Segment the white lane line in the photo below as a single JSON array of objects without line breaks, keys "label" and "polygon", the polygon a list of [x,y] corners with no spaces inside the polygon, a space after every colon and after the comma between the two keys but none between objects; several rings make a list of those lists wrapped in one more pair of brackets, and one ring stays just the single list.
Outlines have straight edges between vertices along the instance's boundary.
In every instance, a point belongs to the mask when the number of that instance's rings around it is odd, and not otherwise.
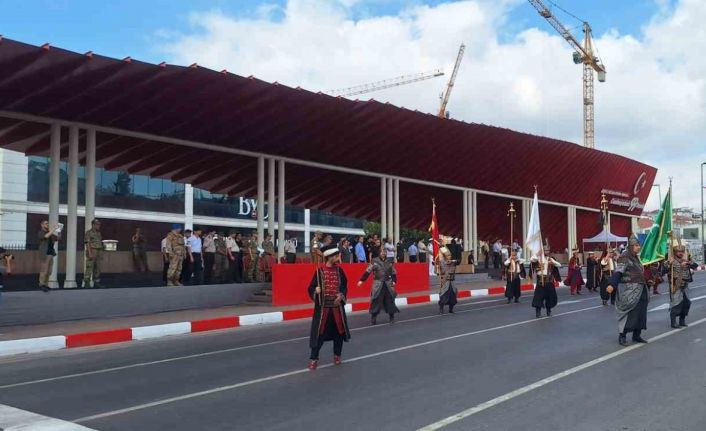
[{"label": "white lane line", "polygon": [[[220,387],[207,390],[179,396],[139,405],[80,418],[73,421],[79,423],[87,422],[99,419],[123,414],[158,406],[230,390],[287,377],[303,373],[310,372],[307,368],[279,374],[230,385]],[[495,331],[540,321],[541,319],[536,319],[527,320],[499,326],[436,339],[360,356],[345,360],[344,363],[350,363],[404,351],[466,337]],[[554,318],[604,307],[601,305],[556,314]],[[327,368],[333,366],[332,364],[327,364],[318,368]]]},{"label": "white lane line", "polygon": [[[6,389],[69,379],[124,370],[128,369],[169,363],[184,360],[200,358],[245,350],[256,348],[265,347],[298,341],[306,340],[310,337],[305,336],[251,345],[237,347],[183,356],[114,367],[103,369],[65,375],[10,384],[0,386],[0,389]],[[396,325],[430,319],[443,318],[448,317],[448,315],[431,314],[431,315],[396,321]],[[388,325],[383,325],[367,326],[351,329],[352,332],[371,330],[384,328]],[[504,307],[504,305],[500,306],[481,307],[469,310],[462,310],[457,312],[457,314],[472,312]],[[430,303],[422,303],[418,306],[428,306]],[[215,333],[205,333],[202,335],[212,335]]]},{"label": "white lane line", "polygon": [[[561,379],[591,367],[645,346],[645,344],[634,344],[629,346],[587,362],[531,384],[520,388],[480,404],[434,423],[418,429],[417,431],[432,431],[437,430],[457,422],[488,409],[547,385]],[[683,331],[683,329],[674,329],[651,338],[647,341],[654,342]],[[690,328],[706,322],[705,317],[690,324]]]},{"label": "white lane line", "polygon": [[37,414],[5,405],[0,404],[0,430],[9,431],[92,431],[92,429],[81,425]]},{"label": "white lane line", "polygon": [[[652,312],[657,311],[669,309],[670,305],[669,303],[666,303],[653,308],[648,310],[648,312]],[[692,302],[700,300],[706,298],[706,294],[702,296],[695,297],[690,299]]]}]

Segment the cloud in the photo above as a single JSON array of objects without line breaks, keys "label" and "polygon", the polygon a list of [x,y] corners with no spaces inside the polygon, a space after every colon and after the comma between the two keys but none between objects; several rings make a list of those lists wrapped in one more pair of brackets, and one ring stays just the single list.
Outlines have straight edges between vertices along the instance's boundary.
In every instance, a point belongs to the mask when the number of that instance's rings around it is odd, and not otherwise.
[{"label": "cloud", "polygon": [[[181,32],[160,46],[175,64],[198,63],[204,66],[314,90],[340,88],[443,67],[448,76],[362,96],[428,112],[436,112],[460,44],[466,43],[466,51],[448,108],[452,116],[465,121],[490,124],[582,143],[582,67],[573,64],[571,47],[537,16],[537,25],[508,38],[506,32],[508,15],[515,7],[531,7],[521,0],[479,0],[448,2],[436,6],[412,5],[393,15],[354,19],[356,7],[366,8],[365,0],[340,0],[333,2],[290,0],[273,16],[274,8],[264,7],[251,18],[234,18],[217,11],[196,12],[190,17],[191,29]],[[671,175],[675,182],[674,205],[699,207],[699,164],[706,159],[706,89],[704,80],[706,41],[706,3],[701,0],[681,0],[675,3],[661,1],[659,10],[638,36],[622,35],[617,28],[593,37],[608,71],[608,82],[595,84],[596,148],[643,161],[659,168],[657,180],[665,188]],[[657,199],[651,196],[648,207],[653,207]]]}]

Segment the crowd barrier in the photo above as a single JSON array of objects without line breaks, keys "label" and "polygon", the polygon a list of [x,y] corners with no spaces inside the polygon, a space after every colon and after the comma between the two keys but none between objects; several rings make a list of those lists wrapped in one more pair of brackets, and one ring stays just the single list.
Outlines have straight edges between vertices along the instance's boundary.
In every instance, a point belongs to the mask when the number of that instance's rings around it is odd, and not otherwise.
[{"label": "crowd barrier", "polygon": [[[308,293],[308,286],[314,275],[314,264],[284,264],[274,265],[272,269],[272,302],[274,306],[283,306],[305,304],[311,303]],[[410,293],[423,291],[429,289],[429,270],[428,265],[409,263],[399,263],[395,265],[397,273],[397,280],[396,289],[398,293]],[[372,276],[359,288],[357,283],[367,266],[366,264],[340,264],[347,277],[348,299],[369,297],[373,277]]]}]

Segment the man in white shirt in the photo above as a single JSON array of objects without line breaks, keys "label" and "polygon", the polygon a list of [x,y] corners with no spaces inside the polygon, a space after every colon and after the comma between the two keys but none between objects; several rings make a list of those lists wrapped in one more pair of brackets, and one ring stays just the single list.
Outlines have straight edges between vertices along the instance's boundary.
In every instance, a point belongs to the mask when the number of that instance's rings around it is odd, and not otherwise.
[{"label": "man in white shirt", "polygon": [[286,259],[287,264],[294,264],[296,261],[296,253],[298,242],[295,234],[291,234],[289,238],[285,243],[284,248]]},{"label": "man in white shirt", "polygon": [[422,263],[426,263],[427,259],[427,247],[423,240],[421,239],[420,239],[417,245],[419,262]]},{"label": "man in white shirt", "polygon": [[395,247],[390,238],[386,238],[388,239],[385,239],[384,247],[385,251],[385,257],[387,262],[394,263],[395,257]]},{"label": "man in white shirt", "polygon": [[161,241],[161,249],[163,264],[163,269],[162,278],[164,283],[166,284],[167,282],[167,276],[169,265],[169,259],[166,251],[167,245],[167,237],[165,236]]},{"label": "man in white shirt", "polygon": [[197,285],[202,284],[203,265],[202,244],[202,228],[195,228],[190,237],[188,237],[188,252],[192,270],[192,283],[190,284]]}]

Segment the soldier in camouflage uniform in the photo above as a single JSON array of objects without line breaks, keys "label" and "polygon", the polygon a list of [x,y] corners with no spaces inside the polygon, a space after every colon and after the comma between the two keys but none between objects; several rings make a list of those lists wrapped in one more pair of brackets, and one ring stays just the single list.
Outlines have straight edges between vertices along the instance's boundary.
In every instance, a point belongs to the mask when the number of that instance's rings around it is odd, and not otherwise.
[{"label": "soldier in camouflage uniform", "polygon": [[258,240],[257,233],[253,233],[250,239],[246,242],[245,246],[246,252],[245,256],[246,264],[246,278],[248,282],[255,282],[259,281],[258,266],[259,251],[258,250]]},{"label": "soldier in camouflage uniform", "polygon": [[226,238],[222,231],[214,237],[214,240],[216,251],[214,262],[214,267],[213,278],[217,284],[226,282],[226,275],[228,272],[228,263],[226,242]]},{"label": "soldier in camouflage uniform", "polygon": [[182,233],[182,227],[178,224],[174,224],[166,239],[166,251],[169,261],[169,266],[167,274],[167,286],[181,286],[179,279],[182,269],[183,261],[186,255],[186,248],[185,239]]},{"label": "soldier in camouflage uniform", "polygon": [[89,288],[93,287],[101,288],[100,282],[101,272],[102,255],[104,247],[100,231],[101,223],[97,218],[91,221],[91,229],[85,232],[84,243],[84,265],[83,288]]},{"label": "soldier in camouflage uniform", "polygon": [[275,253],[274,244],[272,240],[272,235],[267,234],[264,241],[262,243],[262,248],[264,252],[261,258],[262,264],[260,268],[262,272],[263,281],[267,282],[271,282],[272,272],[272,266],[275,261]]}]

